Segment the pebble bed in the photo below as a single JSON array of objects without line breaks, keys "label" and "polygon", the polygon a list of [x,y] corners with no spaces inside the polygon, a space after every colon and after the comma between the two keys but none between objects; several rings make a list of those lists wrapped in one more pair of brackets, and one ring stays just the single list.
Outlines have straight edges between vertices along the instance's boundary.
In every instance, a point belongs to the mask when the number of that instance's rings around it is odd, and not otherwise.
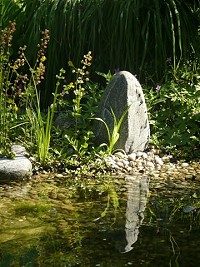
[{"label": "pebble bed", "polygon": [[[124,153],[118,152],[103,159],[98,160],[99,166],[106,166],[102,173],[102,177],[109,174],[118,180],[119,177],[123,179],[128,175],[146,175],[150,178],[152,186],[159,189],[165,188],[167,187],[173,189],[184,189],[184,190],[195,187],[199,188],[200,182],[200,162],[198,161],[185,162],[181,161],[177,161],[170,155],[162,155],[158,149],[152,148],[148,151],[144,152],[135,152],[128,155]],[[41,194],[40,190],[45,191],[46,184],[49,184],[47,191],[48,191],[47,195],[52,199],[66,199],[69,190],[65,185],[63,189],[56,185],[56,181],[62,181],[69,178],[70,170],[59,173],[48,172],[44,170],[32,176],[29,181],[21,182],[16,182],[9,184],[0,184],[0,199],[3,197],[13,198],[24,197],[28,196],[32,198],[36,198]],[[96,179],[93,179],[95,174],[91,173],[92,174],[87,174],[80,177],[74,174],[75,180],[80,179],[80,182],[85,175],[86,177],[86,186],[90,186],[90,182],[92,185]],[[94,166],[98,170],[98,164]]]},{"label": "pebble bed", "polygon": [[166,155],[160,156],[160,151],[154,148],[153,148],[147,152],[134,152],[128,155],[121,152],[118,152],[104,159],[107,166],[111,171],[117,175],[126,173],[131,174],[143,173],[148,174],[156,178],[161,178],[174,177],[178,179],[184,179],[200,180],[200,165],[198,161],[187,162],[177,161],[175,162],[172,155]]}]

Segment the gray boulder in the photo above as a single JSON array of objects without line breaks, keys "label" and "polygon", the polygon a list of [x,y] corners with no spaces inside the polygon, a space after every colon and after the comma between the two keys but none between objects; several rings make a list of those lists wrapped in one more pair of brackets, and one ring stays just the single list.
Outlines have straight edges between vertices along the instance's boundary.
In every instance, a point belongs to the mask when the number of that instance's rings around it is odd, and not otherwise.
[{"label": "gray boulder", "polygon": [[[113,116],[111,111],[111,107],[118,121],[126,108],[130,105],[127,114],[124,119],[119,132],[120,136],[118,141],[115,146],[115,149],[120,149],[124,150],[128,154],[138,151],[144,151],[147,146],[150,136],[150,129],[148,120],[147,109],[141,85],[135,77],[130,73],[126,71],[122,71],[116,74],[115,74],[106,88],[99,106],[97,117],[98,117],[104,120],[112,133],[113,127]],[[97,120],[94,130],[97,144],[108,143],[108,137],[105,125],[101,122]]]},{"label": "gray boulder", "polygon": [[25,178],[29,178],[32,174],[32,165],[29,159],[24,156],[26,151],[24,147],[19,145],[13,145],[11,149],[16,155],[15,159],[1,158],[0,159],[0,182],[2,181],[17,180],[21,180]]}]

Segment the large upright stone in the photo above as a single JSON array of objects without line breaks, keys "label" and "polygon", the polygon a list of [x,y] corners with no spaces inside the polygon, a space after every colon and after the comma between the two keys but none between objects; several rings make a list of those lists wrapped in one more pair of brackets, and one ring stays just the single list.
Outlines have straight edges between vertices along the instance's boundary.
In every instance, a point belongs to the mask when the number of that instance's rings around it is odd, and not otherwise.
[{"label": "large upright stone", "polygon": [[[148,120],[147,109],[141,85],[135,77],[130,73],[126,71],[121,71],[113,76],[104,93],[101,101],[99,105],[99,110],[97,116],[101,118],[105,121],[109,128],[111,133],[113,128],[113,116],[111,111],[111,107],[118,121],[126,108],[130,105],[126,117],[125,117],[120,129],[120,136],[118,141],[115,146],[115,149],[122,149],[128,154],[132,152],[139,151],[143,151],[146,147],[148,143],[150,136],[150,129]],[[95,128],[95,132],[96,140],[98,144],[108,142],[108,137],[105,125],[99,121]]]}]

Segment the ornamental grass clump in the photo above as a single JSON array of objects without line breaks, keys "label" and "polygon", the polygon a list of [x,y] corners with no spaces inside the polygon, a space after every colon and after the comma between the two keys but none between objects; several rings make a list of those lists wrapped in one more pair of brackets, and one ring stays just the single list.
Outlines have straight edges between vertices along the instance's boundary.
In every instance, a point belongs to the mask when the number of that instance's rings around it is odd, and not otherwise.
[{"label": "ornamental grass clump", "polygon": [[29,67],[29,70],[31,74],[31,77],[27,86],[26,93],[26,111],[30,121],[32,130],[36,144],[38,158],[41,164],[44,166],[49,158],[49,152],[53,119],[57,103],[58,94],[58,90],[60,85],[60,80],[64,79],[63,73],[65,73],[62,69],[57,77],[57,81],[55,90],[53,94],[53,101],[51,105],[47,108],[47,114],[43,114],[41,110],[41,103],[39,86],[43,79],[44,81],[45,71],[45,64],[46,58],[45,54],[49,40],[49,32],[50,31],[46,30],[42,32],[41,44],[37,46],[39,47],[35,66],[32,68],[24,54],[24,57],[26,62]]},{"label": "ornamental grass clump", "polygon": [[16,19],[18,26],[18,36],[17,41],[20,43],[26,43],[30,48],[29,53],[33,59],[36,55],[35,47],[40,37],[41,27],[48,28],[53,36],[49,44],[49,53],[47,73],[48,80],[45,84],[46,99],[43,100],[48,103],[49,93],[51,86],[55,81],[55,76],[66,62],[66,58],[71,57],[75,65],[79,63],[85,51],[92,50],[96,56],[94,64],[97,71],[104,72],[112,71],[116,66],[137,74],[141,81],[146,79],[146,75],[150,74],[153,80],[160,79],[165,71],[167,66],[165,61],[167,57],[172,56],[173,69],[175,73],[179,70],[180,62],[187,61],[192,55],[199,57],[199,38],[198,34],[199,24],[199,1],[164,0],[156,0],[152,1],[142,0],[138,1],[134,0],[115,0],[111,1],[105,0],[75,0],[71,1],[67,0],[48,0],[22,1],[11,0],[7,1],[3,16],[5,22],[8,16],[11,19]]}]

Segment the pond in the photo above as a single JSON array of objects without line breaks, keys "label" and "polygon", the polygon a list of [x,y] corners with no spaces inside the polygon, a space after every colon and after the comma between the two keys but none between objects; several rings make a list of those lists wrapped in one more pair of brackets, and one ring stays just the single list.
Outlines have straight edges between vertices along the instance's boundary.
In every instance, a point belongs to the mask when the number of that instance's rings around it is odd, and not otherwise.
[{"label": "pond", "polygon": [[34,267],[41,266],[70,267],[74,266],[87,267],[93,267],[98,266],[103,267],[142,266],[163,267],[168,266],[195,267],[200,266],[200,256],[199,252],[200,238],[200,180],[190,180],[174,184],[170,179],[161,181],[145,175],[125,175],[121,177],[104,177],[96,179],[78,178],[70,179],[61,175],[47,174],[33,177],[30,181],[14,184],[0,185],[0,221],[1,225],[0,234],[0,267]]}]

